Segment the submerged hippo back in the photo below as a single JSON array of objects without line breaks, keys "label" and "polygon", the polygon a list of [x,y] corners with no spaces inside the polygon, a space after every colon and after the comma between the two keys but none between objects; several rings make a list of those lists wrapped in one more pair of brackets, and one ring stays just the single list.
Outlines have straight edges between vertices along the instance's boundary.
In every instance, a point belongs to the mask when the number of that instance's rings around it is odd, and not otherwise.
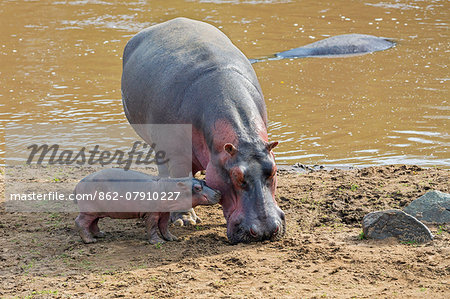
[{"label": "submerged hippo back", "polygon": [[275,54],[278,58],[294,58],[298,57],[346,55],[368,53],[385,50],[395,46],[395,43],[387,39],[370,35],[358,34],[348,34],[331,37],[309,44],[305,46]]},{"label": "submerged hippo back", "polygon": [[[191,85],[197,80],[208,73],[223,69],[232,69],[244,76],[254,84],[259,86],[254,71],[246,57],[231,42],[222,32],[213,26],[205,23],[184,18],[178,18],[145,29],[132,38],[125,47],[123,58],[122,93],[126,114],[131,123],[179,123],[184,121],[175,112],[182,104],[184,96]],[[169,110],[171,111],[170,115],[165,114]]]}]

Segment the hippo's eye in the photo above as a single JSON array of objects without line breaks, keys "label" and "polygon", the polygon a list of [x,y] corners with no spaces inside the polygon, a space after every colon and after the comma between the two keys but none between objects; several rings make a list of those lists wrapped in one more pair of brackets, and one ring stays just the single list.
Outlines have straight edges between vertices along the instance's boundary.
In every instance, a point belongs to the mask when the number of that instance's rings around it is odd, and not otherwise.
[{"label": "hippo's eye", "polygon": [[242,182],[241,180],[241,188],[243,188],[243,189],[247,187],[248,184],[247,181],[243,180]]},{"label": "hippo's eye", "polygon": [[198,184],[195,184],[193,187],[194,191],[198,193],[200,193],[202,190],[202,186]]},{"label": "hippo's eye", "polygon": [[270,180],[271,178],[272,180],[275,175],[276,175],[277,171],[277,170],[276,166],[272,166],[269,168],[268,166],[268,168],[264,170],[264,174],[266,175],[266,178]]},{"label": "hippo's eye", "polygon": [[268,178],[267,177],[266,184],[269,188],[270,187],[273,185],[274,181],[274,176],[272,176]]}]

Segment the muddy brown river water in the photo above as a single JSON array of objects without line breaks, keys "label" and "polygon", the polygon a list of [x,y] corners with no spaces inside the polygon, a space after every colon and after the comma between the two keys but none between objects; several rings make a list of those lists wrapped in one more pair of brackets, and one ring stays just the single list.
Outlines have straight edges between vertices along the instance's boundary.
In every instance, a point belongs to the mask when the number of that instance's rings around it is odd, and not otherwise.
[{"label": "muddy brown river water", "polygon": [[[219,27],[250,58],[258,58],[300,46],[331,36],[350,33],[360,33],[392,38],[399,44],[395,48],[362,56],[265,61],[253,65],[259,78],[267,103],[270,139],[281,141],[276,153],[278,163],[369,165],[401,163],[450,168],[450,134],[448,129],[450,114],[448,65],[450,56],[449,29],[450,1],[310,1],[218,1],[142,1],[60,0],[24,1],[2,0],[0,4],[1,33],[0,48],[0,107],[1,135],[6,135],[5,126],[19,128],[25,124],[44,123],[52,125],[73,124],[87,132],[99,124],[127,124],[122,108],[120,88],[122,50],[129,38],[147,26],[180,16],[201,20]],[[29,136],[26,130],[17,137],[26,141]],[[5,148],[3,138],[0,148],[3,155]]]}]

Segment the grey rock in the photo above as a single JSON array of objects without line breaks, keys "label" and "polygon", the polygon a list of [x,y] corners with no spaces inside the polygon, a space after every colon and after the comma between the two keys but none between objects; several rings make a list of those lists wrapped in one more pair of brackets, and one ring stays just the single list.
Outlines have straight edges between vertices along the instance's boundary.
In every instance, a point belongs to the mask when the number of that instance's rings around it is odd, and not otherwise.
[{"label": "grey rock", "polygon": [[441,224],[450,223],[450,194],[437,191],[430,191],[425,194],[412,202],[408,206],[404,208],[404,212],[417,218],[418,220],[433,223],[437,223]]},{"label": "grey rock", "polygon": [[383,239],[391,237],[395,237],[401,241],[409,241],[421,243],[431,241],[433,236],[428,228],[421,222],[414,217],[400,210],[387,210],[385,211],[378,211],[367,214],[363,219],[363,232],[365,237],[373,239]]}]

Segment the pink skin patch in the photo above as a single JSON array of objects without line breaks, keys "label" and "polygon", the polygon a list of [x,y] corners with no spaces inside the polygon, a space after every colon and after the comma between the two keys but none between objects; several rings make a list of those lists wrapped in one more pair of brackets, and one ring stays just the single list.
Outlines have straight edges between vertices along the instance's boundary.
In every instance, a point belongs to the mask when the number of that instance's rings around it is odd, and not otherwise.
[{"label": "pink skin patch", "polygon": [[273,200],[277,205],[275,198],[275,192],[277,185],[277,178],[276,174],[277,168],[275,162],[275,156],[272,150],[278,145],[278,142],[268,142],[268,138],[267,129],[264,123],[258,123],[261,125],[257,126],[258,130],[257,131],[262,140],[267,143],[268,150],[273,162],[274,167],[273,165],[272,173],[274,173],[274,178],[273,183],[271,187],[271,192],[273,199]]},{"label": "pink skin patch", "polygon": [[275,193],[277,185],[277,167],[275,161],[275,156],[272,150],[272,149],[278,145],[278,142],[272,142],[268,144],[268,150],[273,162],[272,173],[273,179],[273,183],[271,187],[271,192],[273,199],[273,200],[277,206],[277,204],[275,198]]},{"label": "pink skin patch", "polygon": [[228,218],[231,212],[235,210],[238,203],[238,196],[236,193],[234,188],[230,188],[231,181],[226,182],[222,176],[219,173],[218,167],[222,167],[235,153],[233,149],[238,147],[238,139],[235,131],[231,124],[227,120],[219,119],[215,123],[212,129],[212,134],[214,137],[213,144],[214,150],[217,154],[213,161],[208,161],[206,169],[206,183],[213,188],[218,189],[222,194],[222,198],[220,202],[223,207],[225,217]]},{"label": "pink skin patch", "polygon": [[242,201],[238,201],[239,196],[243,189],[242,185],[244,182],[244,173],[240,166],[235,166],[230,169],[230,174],[231,180],[233,187],[234,192],[236,195],[236,201],[234,201],[232,206],[230,206],[228,210],[223,209],[226,216],[227,214],[228,220],[233,223],[239,220],[236,218],[242,215],[243,208]]},{"label": "pink skin patch", "polygon": [[260,136],[263,141],[267,143],[268,141],[267,127],[266,127],[264,123],[258,122],[259,123],[255,126],[257,127],[256,131],[259,136]]},{"label": "pink skin patch", "polygon": [[235,189],[238,190],[242,188],[242,185],[244,181],[244,174],[242,170],[239,166],[235,166],[230,169],[230,171],[232,183]]},{"label": "pink skin patch", "polygon": [[224,151],[225,144],[229,143],[238,148],[238,138],[234,129],[230,123],[224,119],[218,119],[215,123],[212,129],[212,133],[214,137],[213,143],[215,151],[220,153]]},{"label": "pink skin patch", "polygon": [[193,127],[192,130],[192,135],[193,155],[192,159],[193,167],[193,172],[195,175],[195,172],[206,169],[208,164],[210,160],[210,153],[204,136],[202,132]]}]

